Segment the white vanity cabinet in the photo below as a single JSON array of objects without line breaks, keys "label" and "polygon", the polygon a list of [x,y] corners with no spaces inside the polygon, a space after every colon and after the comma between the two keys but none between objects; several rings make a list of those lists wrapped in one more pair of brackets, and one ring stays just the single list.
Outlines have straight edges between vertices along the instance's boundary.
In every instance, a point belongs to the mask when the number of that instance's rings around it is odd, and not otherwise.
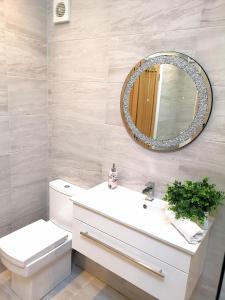
[{"label": "white vanity cabinet", "polygon": [[[194,288],[201,273],[207,244],[208,234],[206,234],[202,242],[198,245],[190,245],[184,239],[165,219],[163,213],[152,208],[147,211],[142,208],[143,195],[125,188],[119,187],[116,192],[108,189],[106,184],[104,183],[88,191],[84,197],[74,198],[73,225],[73,234],[72,238],[73,248],[84,255],[145,291],[160,300],[185,300],[189,299]],[[119,205],[122,200],[123,204]]]}]

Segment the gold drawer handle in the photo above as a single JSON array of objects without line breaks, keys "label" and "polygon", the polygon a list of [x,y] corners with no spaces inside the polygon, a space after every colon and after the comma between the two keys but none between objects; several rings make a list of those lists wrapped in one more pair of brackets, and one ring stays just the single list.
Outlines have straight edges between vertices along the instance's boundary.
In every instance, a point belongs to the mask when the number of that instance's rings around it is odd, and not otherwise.
[{"label": "gold drawer handle", "polygon": [[136,259],[135,259],[119,250],[114,248],[107,244],[90,235],[88,232],[82,232],[81,230],[80,235],[82,235],[84,237],[89,239],[99,244],[100,244],[106,248],[122,256],[136,264],[141,267],[163,278],[165,277],[165,275],[162,271],[162,269],[158,270],[152,268]]}]

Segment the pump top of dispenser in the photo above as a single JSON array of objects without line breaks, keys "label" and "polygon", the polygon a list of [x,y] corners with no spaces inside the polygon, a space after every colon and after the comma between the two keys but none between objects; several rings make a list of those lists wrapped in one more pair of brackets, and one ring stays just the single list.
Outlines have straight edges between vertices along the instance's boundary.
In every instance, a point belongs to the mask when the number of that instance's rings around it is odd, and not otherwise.
[{"label": "pump top of dispenser", "polygon": [[116,172],[116,167],[114,162],[111,169],[112,172]]},{"label": "pump top of dispenser", "polygon": [[112,167],[109,171],[108,178],[108,187],[111,189],[115,189],[117,187],[118,183],[118,176],[116,168],[115,163],[113,163]]}]

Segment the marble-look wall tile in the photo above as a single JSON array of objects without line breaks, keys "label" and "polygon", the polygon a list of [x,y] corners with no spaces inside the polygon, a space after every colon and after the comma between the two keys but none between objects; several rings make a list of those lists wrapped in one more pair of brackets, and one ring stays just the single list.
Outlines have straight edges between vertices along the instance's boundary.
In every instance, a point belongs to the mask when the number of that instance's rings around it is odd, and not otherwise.
[{"label": "marble-look wall tile", "polygon": [[[167,22],[165,30],[167,31],[172,30],[188,29],[195,28],[199,28],[200,24],[202,11],[204,3],[205,0],[193,0],[189,1],[183,0],[176,0],[166,4],[170,7],[167,8],[165,15],[166,13],[165,19],[166,17]],[[167,1],[161,0],[161,6],[163,6],[163,4]]]},{"label": "marble-look wall tile", "polygon": [[73,166],[79,168],[83,169],[94,170],[100,165],[101,161],[101,153],[103,142],[103,126],[100,124],[91,124],[84,122],[77,121],[73,119],[69,119],[65,118],[58,119],[60,118],[51,119],[50,122],[53,122],[53,133],[50,139],[50,149],[61,153],[73,155]]},{"label": "marble-look wall tile", "polygon": [[150,152],[149,150],[143,148],[134,142],[123,127],[110,125],[106,125],[104,135],[104,157],[102,164],[104,180],[107,180],[107,174],[113,162],[117,165],[119,172],[119,176],[120,184],[136,189],[140,191],[142,190],[146,182],[150,181],[154,181],[155,183],[156,192],[161,195],[165,190],[166,184],[175,180],[177,177],[179,165],[179,161],[177,157],[173,152],[169,154],[169,157],[163,153]]},{"label": "marble-look wall tile", "polygon": [[[96,154],[83,152],[79,150],[75,151],[73,154],[72,150],[68,151],[68,147],[64,147],[67,148],[63,151],[62,149],[59,149],[63,147],[56,147],[55,145],[55,141],[53,141],[53,145],[55,149],[55,150],[50,151],[50,164],[54,171],[55,170],[60,170],[64,177],[65,177],[65,174],[69,174],[66,176],[71,178],[75,178],[80,177],[75,173],[80,172],[78,173],[86,172],[94,175],[95,173],[99,180],[99,174],[101,174],[101,163],[97,161],[93,158],[93,156],[97,156]],[[88,179],[86,179],[87,183],[88,186]],[[95,178],[92,180],[96,182]],[[55,178],[59,178],[59,174],[58,176]],[[90,178],[91,175],[87,177]],[[100,157],[99,155],[99,159],[100,161]],[[84,175],[83,178],[85,180]]]},{"label": "marble-look wall tile", "polygon": [[[47,206],[47,199],[46,186],[39,184],[39,188],[32,191],[32,187],[42,181],[47,182],[47,161],[48,157],[47,146],[47,92],[46,71],[47,67],[46,36],[46,0],[37,1],[33,0],[10,1],[0,0],[0,121],[0,208],[0,236],[7,234],[17,228],[41,217],[46,216]],[[17,199],[17,205],[15,205],[15,199]]]},{"label": "marble-look wall tile", "polygon": [[24,35],[34,39],[45,41],[46,39],[46,0],[24,0],[16,1],[12,0],[4,1],[5,8],[6,26],[9,31],[12,31],[18,35]]},{"label": "marble-look wall tile", "polygon": [[213,164],[211,163],[203,162],[199,162],[195,160],[191,159],[189,160],[181,160],[180,164],[179,165],[179,178],[182,180],[199,180],[206,176],[209,177],[211,183],[216,183],[217,187],[222,190],[225,190],[224,181],[224,166],[220,165],[220,163]]},{"label": "marble-look wall tile", "polygon": [[212,86],[213,96],[213,109],[216,113],[217,116],[223,116],[224,114],[223,106],[225,101],[225,86]]},{"label": "marble-look wall tile", "polygon": [[[1,26],[1,21],[0,23],[0,74],[6,74],[6,47],[5,40],[6,42],[5,36],[5,32],[4,27],[2,28]],[[3,26],[5,25],[2,25]]]},{"label": "marble-look wall tile", "polygon": [[199,30],[196,56],[196,60],[203,66],[210,78],[212,85],[220,86],[224,86],[225,62],[224,58],[225,46],[225,39],[221,37],[225,36],[225,25],[220,27],[215,27],[203,28]]},{"label": "marble-look wall tile", "polygon": [[111,1],[110,22],[110,32],[112,36],[122,36],[146,33],[153,33],[161,31],[167,25],[167,21],[165,18],[165,12],[169,5],[164,0],[163,6],[161,5],[163,1],[152,0],[154,1],[135,0],[137,1],[127,0],[122,1],[118,0],[113,0],[115,1]]},{"label": "marble-look wall tile", "polygon": [[0,211],[0,237],[3,236],[11,231],[11,223],[12,217],[11,210],[10,183],[10,158],[9,154],[4,156],[0,156],[0,202],[1,206]]},{"label": "marble-look wall tile", "polygon": [[[23,226],[40,218],[45,218],[47,213],[43,213],[45,209],[47,212],[47,202],[46,200],[48,196],[48,191],[47,178],[44,178],[40,180],[35,180],[35,182],[22,185],[12,188],[11,195],[11,202],[13,207],[12,214],[12,225],[14,230]],[[40,212],[43,214],[40,216]]]},{"label": "marble-look wall tile", "polygon": [[71,0],[70,23],[68,24],[53,24],[53,1],[48,2],[48,41],[61,41],[94,37],[101,37],[109,35],[109,30],[110,26],[109,21],[109,15],[111,3],[110,1],[101,0],[95,1],[85,1],[79,0],[75,2]]},{"label": "marble-look wall tile", "polygon": [[[221,167],[224,166],[225,168],[225,143],[221,142],[217,142],[208,140],[204,140],[201,135],[187,147],[183,148],[183,149],[180,153],[180,158],[182,162],[186,160],[191,161],[194,156],[196,160],[196,161],[200,163],[211,164],[218,164],[218,161]],[[202,155],[202,152],[198,150],[200,149],[204,149],[204,155]]]},{"label": "marble-look wall tile", "polygon": [[163,51],[164,47],[163,41],[164,39],[164,33],[158,33],[154,35],[141,35],[135,36],[135,44],[134,41],[134,36],[130,35],[126,36],[121,36],[113,37],[109,39],[109,82],[124,82],[127,75],[133,66],[141,59],[149,55],[158,51]]},{"label": "marble-look wall tile", "polygon": [[8,99],[9,111],[11,115],[46,115],[48,106],[47,105],[47,82],[44,80],[27,79],[12,77],[8,77]]},{"label": "marble-look wall tile", "polygon": [[209,0],[205,0],[204,3],[204,7],[202,12],[201,23],[201,27],[220,26],[225,26],[225,4],[224,0],[215,0],[213,1]]},{"label": "marble-look wall tile", "polygon": [[167,50],[181,52],[194,57],[196,52],[197,45],[198,31],[191,29],[189,30],[170,31],[169,33],[160,32],[155,34],[151,34],[139,35],[135,36],[135,44],[134,41],[134,37],[129,35],[130,36],[122,36],[112,37],[109,41],[109,82],[123,82],[131,69],[139,60],[153,53]]},{"label": "marble-look wall tile", "polygon": [[4,1],[6,0],[0,0],[0,28],[4,28],[5,26],[5,12]]},{"label": "marble-look wall tile", "polygon": [[57,42],[49,43],[48,54],[49,52],[49,71],[48,69],[50,79],[65,80],[74,80],[87,82],[88,81],[99,81],[103,82],[107,80],[108,76],[108,59],[107,50],[108,46],[107,39],[99,38],[100,39],[95,39],[75,40],[71,41]]},{"label": "marble-look wall tile", "polygon": [[220,298],[223,299],[225,299],[225,280],[223,280],[223,285],[222,286]]},{"label": "marble-look wall tile", "polygon": [[84,187],[93,186],[100,182],[101,182],[101,152],[103,140],[103,131],[102,124],[85,122],[87,120],[79,121],[72,119],[67,119],[66,115],[59,118],[50,119],[52,126],[52,135],[50,138],[50,168],[51,172],[50,177],[51,179],[62,178],[70,182]]},{"label": "marble-look wall tile", "polygon": [[224,134],[225,126],[225,118],[220,116],[221,117],[218,117],[216,121],[217,129],[217,137],[221,142],[225,143],[225,138]]},{"label": "marble-look wall tile", "polygon": [[225,121],[224,116],[225,102],[224,97],[225,87],[213,86],[213,105],[211,115],[209,120],[205,129],[201,134],[201,138],[205,140],[218,142],[225,142],[225,138],[224,134],[225,128]]},{"label": "marble-look wall tile", "polygon": [[10,150],[11,144],[11,139],[9,125],[9,117],[7,116],[0,116],[0,131],[1,135],[0,142],[0,155],[5,155],[9,154],[11,149]]},{"label": "marble-look wall tile", "polygon": [[0,0],[0,74],[5,74],[6,70],[6,61],[5,44],[5,11],[4,6],[5,0]]},{"label": "marble-look wall tile", "polygon": [[138,0],[134,1],[128,0],[118,1],[120,0],[114,0],[111,5],[110,18],[110,27],[112,35],[123,36],[130,34],[135,35],[133,34],[153,33],[179,29],[198,28],[200,24],[200,20],[203,4],[203,0],[191,1],[180,0],[178,1],[169,2],[162,0],[154,0],[150,1]]},{"label": "marble-look wall tile", "polygon": [[[0,193],[1,197],[9,198],[10,192],[11,177],[10,168],[10,155],[1,156],[3,155],[0,156]],[[3,208],[4,210],[4,207],[1,207],[1,212]]]},{"label": "marble-look wall tile", "polygon": [[8,101],[7,78],[5,74],[1,74],[0,72],[0,116],[3,116],[8,115]]},{"label": "marble-look wall tile", "polygon": [[[23,227],[36,221],[41,219],[48,220],[47,213],[48,209],[45,207],[43,207],[38,210],[35,210],[31,209],[29,213],[25,215],[24,214],[22,218],[15,218],[13,219],[12,230],[10,231],[14,231]],[[44,196],[47,197],[47,195]]]},{"label": "marble-look wall tile", "polygon": [[99,123],[103,124],[105,119],[105,103],[108,96],[108,91],[107,84],[99,82],[72,81],[58,81],[56,82],[49,82],[49,110],[50,116],[60,118],[65,116],[69,119],[72,119],[83,122],[92,123]]},{"label": "marble-look wall tile", "polygon": [[123,126],[123,124],[120,112],[120,96],[123,84],[124,83],[109,83],[108,86],[108,90],[107,94],[108,94],[106,102],[105,119],[105,123],[110,125],[114,125]]},{"label": "marble-look wall tile", "polygon": [[47,116],[43,115],[44,116],[28,115],[23,115],[21,116],[14,116],[11,120],[11,124],[12,146],[12,151],[19,151],[23,150],[27,148],[33,148],[42,146],[46,146],[47,150],[48,140],[48,129]]},{"label": "marble-look wall tile", "polygon": [[125,126],[121,126],[107,125],[107,123],[104,127],[104,150],[111,150],[112,153],[121,154],[128,156],[133,156],[140,160],[144,162],[151,162],[158,159],[163,161],[165,158],[170,160],[177,161],[180,154],[180,152],[174,152],[166,153],[162,152],[150,151],[144,148],[134,141],[129,135],[124,127]]},{"label": "marble-look wall tile", "polygon": [[48,159],[48,152],[46,147],[38,147],[33,149],[26,149],[22,151],[13,153],[11,155],[11,187],[14,188],[27,185],[33,184],[42,180],[47,179],[47,175],[48,165],[47,161]]},{"label": "marble-look wall tile", "polygon": [[203,139],[211,141],[220,142],[220,140],[218,140],[218,124],[220,127],[221,123],[221,120],[218,120],[215,116],[214,111],[212,111],[209,121],[208,121],[206,126],[204,130],[200,135]]},{"label": "marble-look wall tile", "polygon": [[197,29],[192,29],[172,30],[170,31],[165,34],[164,44],[164,48],[168,51],[174,51],[184,53],[194,58],[195,58],[197,45],[199,35],[198,34],[199,30],[196,28]]},{"label": "marble-look wall tile", "polygon": [[6,31],[6,46],[7,68],[7,75],[20,77],[42,79],[46,79],[46,60],[47,56],[46,45],[43,43],[41,41],[29,38],[26,36],[20,36],[16,33],[11,31]]},{"label": "marble-look wall tile", "polygon": [[[211,129],[214,124],[214,128],[216,128],[216,132],[215,139],[217,139],[217,141],[224,141],[224,134],[218,130],[220,129],[215,126],[220,125],[222,125],[222,118],[224,117],[225,105],[225,87],[221,86],[212,86],[213,98],[213,105],[210,118],[208,124],[210,124]],[[207,137],[207,131],[203,131],[203,135],[206,135]]]},{"label": "marble-look wall tile", "polygon": [[79,156],[78,158],[72,153],[59,152],[55,151],[51,151],[50,154],[49,166],[50,170],[49,181],[54,180],[59,178],[64,180],[70,183],[78,186],[84,188],[89,188],[94,186],[102,182],[102,168],[100,163],[94,163],[88,159],[87,162],[87,166],[81,167],[80,165]]},{"label": "marble-look wall tile", "polygon": [[0,1],[0,116],[4,115],[3,116],[8,114],[8,106],[7,91],[7,87],[6,68],[6,59],[5,30],[5,17],[4,4],[4,0]]}]

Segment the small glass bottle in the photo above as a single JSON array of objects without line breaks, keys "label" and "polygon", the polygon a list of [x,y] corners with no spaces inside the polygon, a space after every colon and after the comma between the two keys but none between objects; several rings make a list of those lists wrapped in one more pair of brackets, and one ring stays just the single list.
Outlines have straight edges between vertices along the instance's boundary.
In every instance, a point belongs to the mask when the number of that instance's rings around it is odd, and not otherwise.
[{"label": "small glass bottle", "polygon": [[108,187],[111,189],[113,189],[117,188],[118,182],[118,173],[116,167],[115,168],[115,163],[113,163],[113,165],[109,172],[108,177]]}]

